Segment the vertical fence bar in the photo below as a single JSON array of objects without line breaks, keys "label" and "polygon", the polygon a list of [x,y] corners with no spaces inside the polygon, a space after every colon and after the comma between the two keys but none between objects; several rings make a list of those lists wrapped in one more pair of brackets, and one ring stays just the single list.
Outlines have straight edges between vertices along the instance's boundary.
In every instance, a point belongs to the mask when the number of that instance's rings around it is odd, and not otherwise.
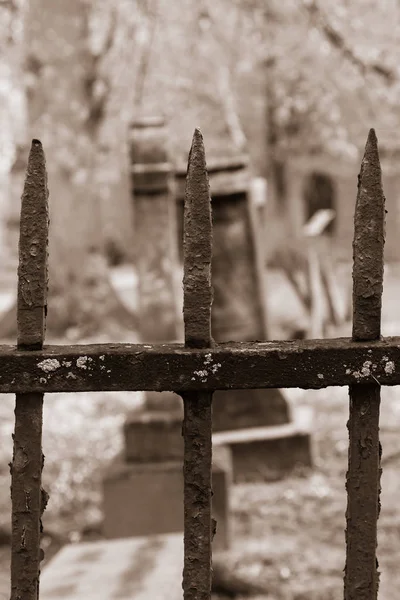
[{"label": "vertical fence bar", "polygon": [[[348,425],[349,437],[349,451],[346,487],[348,499],[346,517],[346,562],[344,582],[344,600],[377,600],[379,581],[378,565],[376,557],[377,537],[377,522],[380,510],[380,484],[381,470],[380,465],[381,449],[379,438],[380,387],[378,383],[354,385],[349,387],[350,413]],[[381,334],[381,303],[383,288],[385,221],[385,200],[382,187],[380,162],[375,132],[371,129],[367,140],[358,183],[358,192],[355,213],[355,225],[353,249],[353,341],[378,340]],[[360,368],[361,376],[373,374],[374,366],[367,358]]]},{"label": "vertical fence bar", "polygon": [[[43,466],[42,435],[43,394],[39,393],[16,394],[13,460],[11,466],[12,531],[11,584],[11,600],[37,600],[39,592],[39,582],[41,554],[40,545],[41,519],[47,500],[47,494],[41,487],[41,475]],[[40,141],[33,139],[30,153],[22,200],[20,227],[17,314],[18,328],[17,349],[30,351],[42,348],[44,339],[47,296],[48,196],[45,156]]]},{"label": "vertical fence bar", "polygon": [[[184,405],[183,435],[184,439],[184,554],[183,587],[185,600],[205,600],[211,597],[211,545],[212,541],[211,512],[212,420],[212,392],[192,392],[182,394]],[[184,305],[185,345],[190,348],[207,348],[212,346],[211,327],[211,310],[212,298],[211,275],[212,239],[211,202],[203,141],[200,130],[196,129],[194,134],[188,162],[184,219]],[[209,367],[205,359],[205,370]]]}]

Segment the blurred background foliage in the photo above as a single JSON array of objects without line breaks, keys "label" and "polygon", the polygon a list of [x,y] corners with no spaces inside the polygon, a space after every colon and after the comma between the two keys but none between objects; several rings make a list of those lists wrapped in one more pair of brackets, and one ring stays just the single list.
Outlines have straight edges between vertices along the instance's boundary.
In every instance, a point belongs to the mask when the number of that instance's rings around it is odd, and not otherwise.
[{"label": "blurred background foliage", "polygon": [[[186,160],[192,131],[198,124],[203,130],[209,155],[249,149],[258,174],[267,175],[269,152],[278,145],[290,151],[323,149],[335,153],[354,155],[364,142],[367,128],[374,126],[387,138],[398,127],[400,5],[396,0],[311,1],[211,0],[119,0],[99,3],[88,0],[73,1],[69,11],[88,23],[85,34],[90,58],[86,65],[92,88],[90,104],[97,104],[100,134],[98,138],[99,152],[107,155],[99,187],[102,195],[107,196],[105,189],[121,177],[121,153],[128,123],[141,114],[163,113],[170,123],[171,143],[176,160]],[[24,43],[24,27],[29,19],[26,0],[3,0],[0,4],[0,73],[1,165],[3,174],[12,167],[18,145],[25,145],[28,128],[25,93],[34,83],[37,66],[28,43]],[[45,0],[34,0],[30,5],[47,8]],[[54,12],[60,0],[52,2]]]}]

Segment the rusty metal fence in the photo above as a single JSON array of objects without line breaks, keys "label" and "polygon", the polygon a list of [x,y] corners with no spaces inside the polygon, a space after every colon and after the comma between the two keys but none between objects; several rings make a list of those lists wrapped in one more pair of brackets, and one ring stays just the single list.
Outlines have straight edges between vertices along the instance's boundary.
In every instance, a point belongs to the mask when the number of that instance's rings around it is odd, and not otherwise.
[{"label": "rusty metal fence", "polygon": [[41,486],[42,460],[42,411],[44,394],[53,392],[114,391],[175,391],[184,399],[184,556],[183,587],[185,600],[203,600],[210,598],[212,530],[211,524],[212,396],[214,390],[292,387],[315,389],[331,386],[349,386],[350,400],[348,472],[346,485],[348,497],[346,539],[347,552],[344,582],[345,600],[371,600],[377,598],[379,577],[376,557],[377,523],[380,507],[380,462],[379,423],[380,385],[400,385],[400,338],[381,338],[381,301],[383,285],[383,259],[385,209],[377,142],[373,129],[369,134],[361,167],[355,213],[353,287],[353,339],[236,343],[213,343],[211,331],[212,287],[211,283],[212,227],[210,193],[201,131],[195,130],[188,163],[184,224],[184,307],[185,343],[154,345],[116,344],[57,346],[43,346],[47,299],[48,189],[44,154],[40,141],[32,140],[21,210],[18,282],[18,345],[0,347],[0,393],[16,393],[14,451],[11,468],[12,486],[12,533],[11,600],[33,600],[39,597],[41,519],[48,496]]}]

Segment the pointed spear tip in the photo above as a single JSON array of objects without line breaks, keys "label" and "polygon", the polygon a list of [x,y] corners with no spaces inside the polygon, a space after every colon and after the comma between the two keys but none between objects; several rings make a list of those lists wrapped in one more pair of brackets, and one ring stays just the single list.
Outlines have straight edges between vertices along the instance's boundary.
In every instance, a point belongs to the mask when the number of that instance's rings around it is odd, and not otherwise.
[{"label": "pointed spear tip", "polygon": [[193,137],[193,141],[196,140],[201,141],[199,140],[203,141],[203,136],[200,128],[198,127],[196,127],[194,131]]},{"label": "pointed spear tip", "polygon": [[372,153],[376,155],[379,161],[378,150],[378,142],[375,130],[376,129],[372,128],[369,131],[365,148],[365,155]]},{"label": "pointed spear tip", "polygon": [[194,131],[192,139],[191,152],[202,153],[200,154],[205,154],[204,143],[203,136],[201,131],[200,128],[196,127]]},{"label": "pointed spear tip", "polygon": [[196,127],[194,131],[192,142],[189,154],[188,163],[188,174],[194,168],[196,169],[200,167],[204,170],[206,169],[205,147],[202,134],[200,128]]},{"label": "pointed spear tip", "polygon": [[44,152],[42,144],[40,140],[34,138],[32,141],[29,156],[28,163],[32,161],[33,159],[40,160],[43,162],[43,167],[45,161]]}]

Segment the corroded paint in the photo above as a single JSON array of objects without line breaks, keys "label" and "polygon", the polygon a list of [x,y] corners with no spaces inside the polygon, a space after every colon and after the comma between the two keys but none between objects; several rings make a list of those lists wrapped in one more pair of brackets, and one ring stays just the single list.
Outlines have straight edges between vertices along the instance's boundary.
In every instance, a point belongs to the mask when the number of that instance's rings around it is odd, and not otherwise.
[{"label": "corroded paint", "polygon": [[47,264],[48,226],[49,222],[47,176],[45,158],[42,146],[39,140],[33,140],[29,157],[26,177],[21,204],[18,279],[18,297],[17,301],[18,311],[18,346],[40,347],[43,342],[45,323],[45,315],[47,300],[48,273]]},{"label": "corroded paint", "polygon": [[[88,345],[47,346],[42,350],[26,352],[20,351],[13,346],[0,346],[0,393],[110,391],[170,391],[250,389],[255,388],[290,388],[319,389],[331,386],[363,385],[376,382],[382,385],[400,385],[400,338],[388,338],[374,342],[355,342],[342,337],[342,339],[283,341],[264,343],[251,342],[221,343],[210,349],[188,349],[182,344],[154,345],[151,349],[139,344]],[[61,366],[50,373],[44,373],[38,366],[42,361],[57,360]],[[82,356],[84,350],[86,358],[91,359],[89,370],[77,367],[77,362]],[[211,354],[213,368],[205,367],[206,356]],[[207,380],[195,374],[207,370]],[[44,386],[40,381],[44,374],[48,383]],[[366,365],[370,360],[371,366],[366,370]]]},{"label": "corroded paint", "polygon": [[[348,470],[346,480],[347,498],[346,525],[346,561],[344,581],[344,600],[376,600],[378,595],[379,575],[376,555],[377,541],[377,522],[380,510],[381,447],[379,440],[380,385],[377,373],[383,369],[386,374],[393,373],[395,362],[390,360],[387,354],[383,355],[379,364],[375,361],[370,347],[367,358],[359,369],[351,373],[357,380],[374,381],[364,386],[349,385],[350,399],[348,428],[349,436]],[[367,140],[358,183],[358,192],[354,219],[353,306],[353,340],[357,342],[381,339],[381,309],[383,285],[385,226],[385,200],[382,187],[380,162],[375,132],[371,129]]]},{"label": "corroded paint", "polygon": [[[40,540],[42,528],[41,518],[48,500],[48,495],[41,486],[41,477],[44,460],[42,447],[43,394],[27,390],[27,394],[16,394],[15,417],[15,427],[13,439],[13,460],[11,466],[12,529],[11,554],[11,600],[37,600],[39,588],[40,562],[45,554],[40,548]],[[42,348],[44,339],[47,297],[47,278],[48,206],[47,174],[43,149],[40,141],[33,139],[29,158],[21,208],[18,279],[17,316],[17,332],[18,348],[22,355],[28,355],[32,349]],[[54,358],[48,358],[36,364],[39,369],[38,380],[43,387],[48,380],[42,375],[60,367],[59,361]]]},{"label": "corroded paint", "polygon": [[211,310],[212,298],[211,275],[212,245],[211,202],[203,140],[201,131],[197,128],[194,134],[188,162],[184,217],[185,221],[184,232],[184,308],[185,340],[187,347],[201,347],[212,345],[211,328]]},{"label": "corroded paint", "polygon": [[[195,391],[183,393],[184,413],[182,432],[184,439],[184,459],[183,463],[184,483],[184,559],[183,582],[184,600],[209,600],[211,596],[211,547],[212,539],[211,504],[212,430],[212,392]],[[211,204],[203,141],[200,130],[195,129],[188,162],[185,202],[184,260],[184,308],[185,348],[208,348],[214,344],[211,335],[211,306],[212,302],[211,269],[212,247]],[[205,382],[211,377],[217,374],[221,364],[213,361],[212,352],[206,352],[203,356],[203,363],[201,367],[193,370],[191,380]]]},{"label": "corroded paint", "polygon": [[381,333],[381,306],[383,287],[385,224],[385,199],[382,186],[382,177],[375,131],[371,129],[367,141],[358,181],[358,190],[354,222],[353,265],[353,340],[373,340],[378,339]]}]

